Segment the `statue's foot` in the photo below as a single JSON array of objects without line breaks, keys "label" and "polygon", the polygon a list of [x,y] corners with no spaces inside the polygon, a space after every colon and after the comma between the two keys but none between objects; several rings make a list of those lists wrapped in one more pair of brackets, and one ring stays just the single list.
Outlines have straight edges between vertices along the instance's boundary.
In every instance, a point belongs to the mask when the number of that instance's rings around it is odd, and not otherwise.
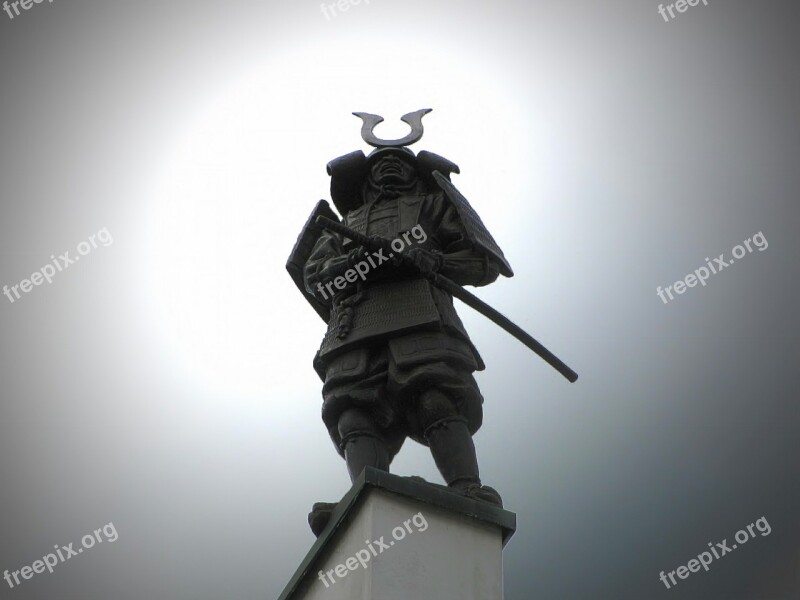
[{"label": "statue's foot", "polygon": [[503,506],[502,499],[498,492],[492,487],[475,483],[470,483],[460,491],[465,495],[473,499],[490,503],[498,506],[502,508]]},{"label": "statue's foot", "polygon": [[415,482],[424,484],[431,485],[428,481],[423,478],[423,477],[415,475],[411,475],[413,476],[407,476],[408,479]]},{"label": "statue's foot", "polygon": [[335,503],[318,502],[313,505],[312,510],[308,515],[308,522],[311,529],[315,536],[318,537],[326,527],[330,519],[332,513],[338,504],[339,503]]}]

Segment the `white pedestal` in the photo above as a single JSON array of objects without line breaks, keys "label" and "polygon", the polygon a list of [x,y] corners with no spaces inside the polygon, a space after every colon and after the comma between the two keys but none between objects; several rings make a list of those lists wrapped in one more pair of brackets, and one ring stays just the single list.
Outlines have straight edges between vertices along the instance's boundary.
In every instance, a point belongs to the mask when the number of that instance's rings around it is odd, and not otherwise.
[{"label": "white pedestal", "polygon": [[325,530],[311,549],[278,600],[503,600],[502,549],[515,530],[516,515],[489,504],[468,499],[442,487],[367,468],[338,506]]}]

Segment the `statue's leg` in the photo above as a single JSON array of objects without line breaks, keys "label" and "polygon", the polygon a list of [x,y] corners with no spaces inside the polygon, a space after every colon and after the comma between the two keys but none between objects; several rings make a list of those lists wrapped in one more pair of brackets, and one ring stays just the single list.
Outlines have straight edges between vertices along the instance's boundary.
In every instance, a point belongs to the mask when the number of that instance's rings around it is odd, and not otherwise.
[{"label": "statue's leg", "polygon": [[449,397],[437,389],[430,389],[420,395],[417,408],[419,422],[422,428],[437,467],[448,485],[457,489],[462,489],[470,483],[480,483],[478,464],[474,444],[467,427],[466,419],[461,417]]},{"label": "statue's leg", "polygon": [[489,487],[481,485],[478,465],[474,443],[467,425],[467,419],[459,414],[454,402],[444,393],[436,389],[428,389],[420,395],[417,407],[417,416],[437,467],[448,486],[474,498],[501,505],[502,501],[496,491]]},{"label": "statue's leg", "polygon": [[[343,451],[348,471],[353,483],[367,465],[388,472],[392,456],[389,450],[389,446],[380,434],[378,429],[369,413],[361,409],[355,408],[348,408],[339,417],[337,424],[338,433],[341,440],[340,446]],[[328,523],[337,503],[320,502],[314,505],[308,517],[309,524],[314,534],[318,537]],[[394,443],[392,452],[396,453],[400,444]]]},{"label": "statue's leg", "polygon": [[386,443],[380,435],[374,421],[365,411],[355,408],[351,408],[342,413],[338,422],[338,427],[348,471],[353,483],[367,465],[385,471],[389,471],[390,458]]}]

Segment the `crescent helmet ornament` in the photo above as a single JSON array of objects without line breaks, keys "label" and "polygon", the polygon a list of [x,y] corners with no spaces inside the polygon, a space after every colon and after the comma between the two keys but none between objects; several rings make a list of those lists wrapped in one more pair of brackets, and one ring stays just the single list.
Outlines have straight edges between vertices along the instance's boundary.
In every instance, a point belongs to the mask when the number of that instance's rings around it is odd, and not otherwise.
[{"label": "crescent helmet ornament", "polygon": [[374,133],[374,127],[385,120],[382,116],[364,112],[354,112],[353,114],[363,120],[361,131],[362,139],[368,144],[376,148],[393,147],[401,147],[410,145],[420,140],[424,132],[424,128],[422,124],[422,117],[426,114],[432,111],[432,109],[421,109],[416,111],[408,113],[402,116],[401,120],[406,123],[411,127],[411,131],[405,137],[393,140],[384,140],[377,137]]}]

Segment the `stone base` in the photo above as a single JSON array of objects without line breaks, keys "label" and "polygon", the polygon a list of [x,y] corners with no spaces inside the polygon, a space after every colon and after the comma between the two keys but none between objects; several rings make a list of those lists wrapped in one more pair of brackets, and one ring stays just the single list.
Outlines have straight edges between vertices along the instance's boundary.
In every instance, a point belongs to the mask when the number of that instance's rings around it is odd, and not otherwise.
[{"label": "stone base", "polygon": [[503,600],[502,549],[516,529],[516,515],[492,505],[455,494],[444,487],[395,475],[368,467],[338,505],[327,525],[278,599],[287,600]]}]

